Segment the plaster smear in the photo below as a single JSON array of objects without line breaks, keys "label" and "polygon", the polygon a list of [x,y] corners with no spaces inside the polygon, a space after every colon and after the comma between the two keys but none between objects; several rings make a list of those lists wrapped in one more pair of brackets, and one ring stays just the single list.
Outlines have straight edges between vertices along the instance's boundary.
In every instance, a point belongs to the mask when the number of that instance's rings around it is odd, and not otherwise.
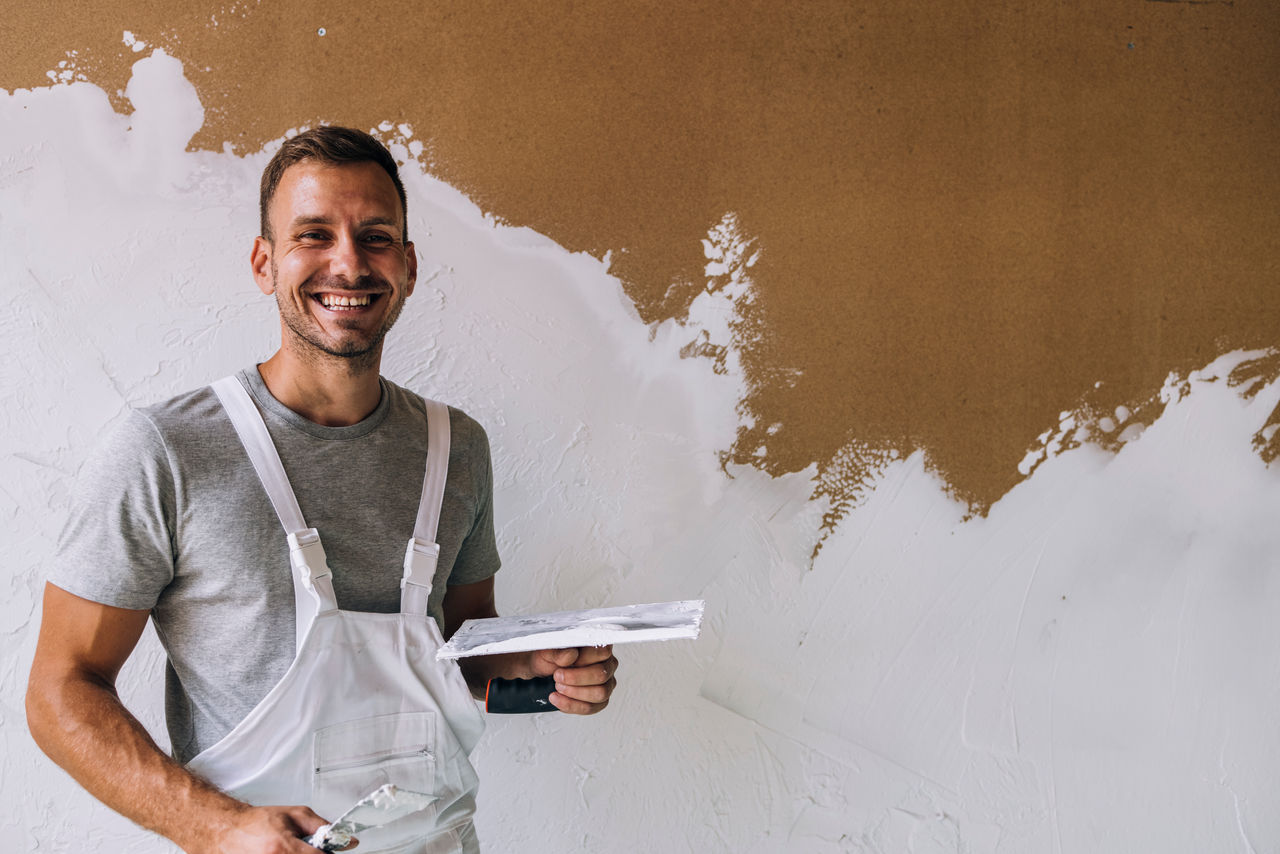
[{"label": "plaster smear", "polygon": [[[1252,449],[1280,399],[1274,371],[1237,387],[1226,381],[1234,367],[1267,363],[1266,354],[1237,352],[1167,384],[1156,419],[1111,455],[1088,443],[1049,454],[983,518],[969,519],[917,454],[887,460],[811,562],[830,501],[815,498],[817,467],[778,478],[720,461],[744,422],[736,410],[745,386],[732,361],[680,358],[691,328],[672,321],[646,326],[600,259],[568,252],[534,231],[501,227],[458,192],[412,167],[404,173],[422,277],[390,341],[384,370],[393,380],[464,407],[488,428],[494,451],[500,548],[499,609],[510,614],[699,598],[709,603],[699,641],[626,648],[616,698],[604,715],[495,717],[476,754],[483,781],[477,827],[488,850],[615,852],[1131,852],[1265,851],[1280,845],[1280,743],[1274,733],[1280,638],[1278,483]],[[7,450],[0,463],[0,510],[9,532],[0,683],[0,832],[17,851],[171,851],[96,803],[38,753],[24,727],[21,698],[37,629],[38,601],[75,472],[97,437],[137,406],[220,377],[273,351],[275,307],[254,289],[245,263],[256,224],[256,181],[267,156],[186,151],[202,110],[177,60],[154,50],[133,66],[130,116],[116,115],[103,91],[83,82],[0,95],[0,286],[0,329],[11,344],[0,373]],[[122,696],[154,733],[163,733],[159,650],[150,635],[121,678]],[[398,129],[397,155],[408,158],[411,129]]]},{"label": "plaster smear", "polygon": [[436,653],[437,659],[548,649],[626,644],[639,642],[697,638],[705,604],[698,599],[678,602],[645,604],[530,615],[520,615],[465,621],[448,641]]}]

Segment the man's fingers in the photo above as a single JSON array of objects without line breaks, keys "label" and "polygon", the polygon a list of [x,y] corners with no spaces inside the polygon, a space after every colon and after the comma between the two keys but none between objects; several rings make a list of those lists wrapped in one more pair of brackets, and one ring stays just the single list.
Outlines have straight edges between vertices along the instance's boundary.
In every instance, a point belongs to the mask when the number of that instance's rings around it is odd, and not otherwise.
[{"label": "man's fingers", "polygon": [[557,691],[550,695],[550,702],[563,713],[586,715],[598,713],[608,705],[609,699],[617,683],[615,678],[611,678],[605,684],[579,687],[557,685]]},{"label": "man's fingers", "polygon": [[553,667],[566,667],[575,664],[579,656],[579,650],[575,648],[543,650],[536,653],[536,656],[549,663]]},{"label": "man's fingers", "polygon": [[285,812],[298,828],[307,835],[312,835],[322,826],[328,823],[325,820],[308,807],[300,805],[285,808]]},{"label": "man's fingers", "polygon": [[316,851],[313,847],[301,840],[312,835],[328,822],[308,807],[301,805],[282,808],[285,819],[293,825],[299,838],[297,844],[291,844],[288,851],[296,851],[300,854],[305,850]]},{"label": "man's fingers", "polygon": [[558,669],[554,675],[557,685],[574,686],[581,686],[602,685],[608,682],[617,670],[618,660],[611,656],[605,660],[590,664],[579,664],[569,668]]},{"label": "man's fingers", "polygon": [[[285,809],[288,817],[300,831],[300,838],[310,837],[316,833],[320,828],[328,823],[311,809],[305,806],[293,806]],[[346,845],[332,850],[344,852],[354,850],[359,844],[359,840],[353,837]],[[303,842],[306,851],[313,852],[317,849]]]},{"label": "man's fingers", "polygon": [[215,849],[228,854],[269,851],[278,852],[314,853],[316,849],[305,842],[304,838],[311,835],[326,822],[306,806],[268,806],[264,807],[249,807],[235,813],[229,823],[216,831],[216,838],[211,840]]},{"label": "man's fingers", "polygon": [[597,647],[581,647],[576,650],[577,654],[575,661],[571,662],[576,666],[581,666],[591,664],[612,658],[612,645],[606,645]]},{"label": "man's fingers", "polygon": [[555,673],[556,691],[550,697],[551,703],[562,712],[585,715],[598,713],[606,707],[617,684],[615,673],[620,662],[612,655],[612,646],[580,648],[574,667],[558,669]]}]

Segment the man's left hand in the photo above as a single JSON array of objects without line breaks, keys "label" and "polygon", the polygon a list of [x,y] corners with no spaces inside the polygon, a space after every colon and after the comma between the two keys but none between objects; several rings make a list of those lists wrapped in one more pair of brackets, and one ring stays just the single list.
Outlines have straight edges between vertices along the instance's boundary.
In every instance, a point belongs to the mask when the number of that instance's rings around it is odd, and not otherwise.
[{"label": "man's left hand", "polygon": [[606,707],[617,683],[615,675],[619,662],[613,655],[611,646],[534,651],[532,666],[536,676],[554,676],[556,689],[550,696],[550,703],[564,713],[587,715],[597,713]]}]

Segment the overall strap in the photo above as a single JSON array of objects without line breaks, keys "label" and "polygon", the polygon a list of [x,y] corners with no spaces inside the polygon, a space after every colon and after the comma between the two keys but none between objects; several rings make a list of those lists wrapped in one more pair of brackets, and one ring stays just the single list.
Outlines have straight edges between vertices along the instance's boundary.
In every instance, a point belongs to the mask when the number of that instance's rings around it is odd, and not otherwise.
[{"label": "overall strap", "polygon": [[276,449],[260,413],[250,396],[236,376],[229,376],[214,382],[212,387],[225,409],[288,537],[296,606],[296,650],[300,648],[317,614],[338,610],[332,584],[332,575],[317,531],[306,524]]},{"label": "overall strap", "polygon": [[426,616],[440,550],[437,540],[439,521],[447,477],[451,439],[449,413],[447,405],[431,400],[426,400],[428,439],[427,461],[421,498],[413,534],[406,551],[402,584],[402,613],[421,616]]}]

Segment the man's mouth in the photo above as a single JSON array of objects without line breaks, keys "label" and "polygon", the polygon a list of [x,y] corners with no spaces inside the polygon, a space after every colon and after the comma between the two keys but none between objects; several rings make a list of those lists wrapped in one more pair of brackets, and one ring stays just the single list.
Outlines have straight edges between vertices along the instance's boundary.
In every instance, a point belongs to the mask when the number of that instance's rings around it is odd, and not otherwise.
[{"label": "man's mouth", "polygon": [[379,298],[380,294],[366,293],[350,296],[325,292],[314,295],[314,299],[318,301],[323,307],[332,311],[353,311],[368,307]]}]

